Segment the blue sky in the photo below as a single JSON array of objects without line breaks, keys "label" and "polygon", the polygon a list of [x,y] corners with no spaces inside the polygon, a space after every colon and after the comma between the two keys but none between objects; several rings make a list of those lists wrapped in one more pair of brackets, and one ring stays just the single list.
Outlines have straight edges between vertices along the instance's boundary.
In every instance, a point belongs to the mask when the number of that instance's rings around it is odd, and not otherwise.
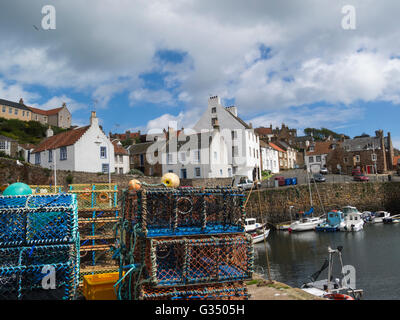
[{"label": "blue sky", "polygon": [[209,95],[219,95],[225,105],[237,105],[240,117],[256,126],[280,126],[282,122],[297,129],[300,136],[305,127],[324,127],[352,136],[367,133],[373,135],[377,129],[391,132],[395,146],[400,148],[400,129],[398,125],[400,98],[400,50],[398,20],[400,4],[394,1],[355,0],[351,2],[356,11],[357,22],[355,30],[344,30],[341,26],[345,1],[312,0],[248,1],[221,0],[217,2],[205,0],[175,1],[116,0],[52,1],[56,12],[56,30],[41,29],[42,9],[47,1],[2,0],[0,8],[0,98],[17,101],[22,97],[27,104],[47,109],[61,106],[65,101],[72,112],[74,125],[84,125],[88,123],[91,111],[95,109],[106,132],[114,131],[161,129],[166,127],[170,121],[176,121],[179,127],[192,127],[205,109]]}]

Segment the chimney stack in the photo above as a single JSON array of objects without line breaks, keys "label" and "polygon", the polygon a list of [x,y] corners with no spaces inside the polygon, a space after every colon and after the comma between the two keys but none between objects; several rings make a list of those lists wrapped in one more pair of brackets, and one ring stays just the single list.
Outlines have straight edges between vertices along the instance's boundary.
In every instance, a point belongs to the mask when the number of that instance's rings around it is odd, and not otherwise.
[{"label": "chimney stack", "polygon": [[91,126],[95,125],[98,126],[99,124],[98,119],[96,115],[96,111],[92,111],[91,114],[90,120],[90,124]]},{"label": "chimney stack", "polygon": [[24,101],[22,97],[19,101],[19,105],[20,104],[24,105]]}]

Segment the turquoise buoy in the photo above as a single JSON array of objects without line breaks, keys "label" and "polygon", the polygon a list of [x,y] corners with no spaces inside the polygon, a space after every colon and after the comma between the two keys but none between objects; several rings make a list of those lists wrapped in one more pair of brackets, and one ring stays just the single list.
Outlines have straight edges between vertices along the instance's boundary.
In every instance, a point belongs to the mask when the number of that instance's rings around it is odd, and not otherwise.
[{"label": "turquoise buoy", "polygon": [[5,196],[25,195],[29,195],[32,194],[32,190],[31,189],[28,185],[23,183],[18,182],[13,184],[12,184],[5,189],[2,195]]}]

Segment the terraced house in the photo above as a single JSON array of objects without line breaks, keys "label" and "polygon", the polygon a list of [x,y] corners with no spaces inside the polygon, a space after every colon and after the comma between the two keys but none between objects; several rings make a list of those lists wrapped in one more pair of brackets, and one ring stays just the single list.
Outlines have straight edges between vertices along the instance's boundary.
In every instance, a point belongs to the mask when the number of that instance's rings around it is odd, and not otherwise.
[{"label": "terraced house", "polygon": [[37,108],[35,108],[25,105],[22,97],[18,103],[14,102],[8,100],[0,99],[0,117],[8,119],[17,119],[23,121],[37,121],[43,124],[55,126],[66,129],[71,127],[71,114],[67,107],[65,103],[63,103],[62,107],[48,110],[44,110]]}]

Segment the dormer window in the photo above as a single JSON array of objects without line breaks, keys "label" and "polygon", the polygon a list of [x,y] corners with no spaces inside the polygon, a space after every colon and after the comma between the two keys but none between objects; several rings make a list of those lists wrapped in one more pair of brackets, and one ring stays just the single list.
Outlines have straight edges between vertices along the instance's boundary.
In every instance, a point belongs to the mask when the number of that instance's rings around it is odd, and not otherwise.
[{"label": "dormer window", "polygon": [[211,111],[214,115],[216,112],[216,107],[213,107]]},{"label": "dormer window", "polygon": [[315,148],[314,146],[310,146],[309,151],[312,152],[316,149]]}]

